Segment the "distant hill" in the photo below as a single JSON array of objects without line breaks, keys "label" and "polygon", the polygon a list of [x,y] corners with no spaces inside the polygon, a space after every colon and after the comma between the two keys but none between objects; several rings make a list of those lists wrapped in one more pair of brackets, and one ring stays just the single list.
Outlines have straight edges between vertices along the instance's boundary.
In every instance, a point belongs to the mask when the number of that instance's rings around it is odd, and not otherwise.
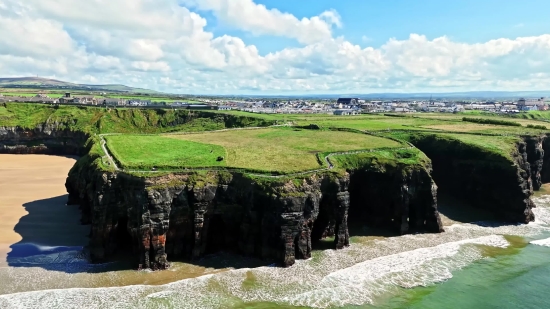
[{"label": "distant hill", "polygon": [[82,90],[103,91],[116,92],[153,94],[159,92],[152,90],[140,88],[136,88],[123,85],[113,84],[99,85],[79,84],[44,78],[36,77],[22,77],[18,78],[0,78],[0,88],[22,88],[45,89],[53,89]]}]

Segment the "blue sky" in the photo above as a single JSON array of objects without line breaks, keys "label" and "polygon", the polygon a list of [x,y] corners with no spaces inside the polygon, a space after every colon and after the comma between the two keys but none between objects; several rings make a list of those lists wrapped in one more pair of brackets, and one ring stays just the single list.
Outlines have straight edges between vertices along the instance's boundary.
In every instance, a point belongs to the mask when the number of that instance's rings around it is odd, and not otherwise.
[{"label": "blue sky", "polygon": [[[290,13],[301,18],[317,15],[328,9],[335,9],[342,18],[343,27],[334,31],[334,36],[342,36],[353,43],[365,47],[380,47],[391,38],[406,39],[412,33],[424,34],[430,39],[443,36],[447,36],[454,40],[467,43],[479,43],[498,38],[511,38],[539,35],[548,33],[550,29],[550,0],[465,0],[453,1],[431,0],[398,0],[370,1],[344,0],[335,1],[325,0],[294,1],[284,0],[257,0],[256,3]],[[207,29],[218,35],[229,34],[241,37],[246,43],[256,45],[263,54],[276,51],[289,46],[301,46],[294,40],[271,36],[256,36],[237,29],[217,20],[213,14],[205,14],[209,23]]]},{"label": "blue sky", "polygon": [[38,76],[55,78],[73,82],[98,84],[117,83],[175,93],[206,94],[334,94],[388,92],[438,92],[504,90],[550,90],[550,0],[464,0],[448,1],[436,0],[333,1],[323,0],[103,0],[85,1],[63,0],[0,0],[0,72],[5,76]]}]

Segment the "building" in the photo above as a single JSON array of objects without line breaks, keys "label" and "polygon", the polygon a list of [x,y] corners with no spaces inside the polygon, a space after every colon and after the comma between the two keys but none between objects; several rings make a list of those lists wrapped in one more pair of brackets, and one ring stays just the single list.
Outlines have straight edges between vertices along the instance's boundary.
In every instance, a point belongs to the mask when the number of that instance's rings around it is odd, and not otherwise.
[{"label": "building", "polygon": [[348,115],[357,115],[357,112],[355,110],[345,109],[338,109],[333,112],[334,115],[339,115],[343,116]]},{"label": "building", "polygon": [[100,101],[99,99],[98,104],[106,106],[123,106],[127,105],[127,100],[123,99],[111,98],[106,98],[101,100]]},{"label": "building", "polygon": [[232,110],[232,107],[230,106],[218,106],[218,108],[216,109],[221,110]]},{"label": "building", "polygon": [[80,96],[82,97],[78,97],[79,102],[77,103],[83,104],[94,105],[98,105],[98,99],[93,96]]},{"label": "building", "polygon": [[340,98],[337,100],[337,104],[348,105],[357,105],[359,100],[358,98]]},{"label": "building", "polygon": [[517,106],[518,110],[523,111],[529,111],[538,110],[538,109],[537,105],[542,104],[540,103],[544,104],[543,100],[541,103],[541,99],[528,99],[520,98],[518,101]]},{"label": "building", "polygon": [[59,103],[63,104],[64,103],[75,103],[75,98],[71,96],[71,93],[67,92],[63,97],[59,98]]}]

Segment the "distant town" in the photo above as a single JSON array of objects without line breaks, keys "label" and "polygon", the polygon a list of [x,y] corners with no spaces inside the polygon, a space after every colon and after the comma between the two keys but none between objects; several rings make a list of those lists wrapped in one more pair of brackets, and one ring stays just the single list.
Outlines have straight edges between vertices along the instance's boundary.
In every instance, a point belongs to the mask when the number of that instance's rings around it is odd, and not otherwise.
[{"label": "distant town", "polygon": [[516,100],[502,100],[498,101],[486,100],[406,100],[402,99],[394,100],[367,100],[359,98],[321,99],[316,100],[298,99],[231,99],[209,98],[196,98],[191,101],[181,100],[154,100],[143,98],[130,98],[110,97],[105,92],[101,95],[73,95],[68,92],[59,97],[51,97],[45,93],[38,93],[34,96],[0,95],[0,103],[11,102],[39,103],[57,105],[83,105],[111,107],[177,108],[216,110],[236,110],[254,113],[306,114],[317,113],[349,116],[367,113],[406,113],[429,112],[454,113],[473,110],[500,113],[518,113],[526,111],[544,111],[549,109],[549,104],[544,97],[534,98],[520,98]]}]

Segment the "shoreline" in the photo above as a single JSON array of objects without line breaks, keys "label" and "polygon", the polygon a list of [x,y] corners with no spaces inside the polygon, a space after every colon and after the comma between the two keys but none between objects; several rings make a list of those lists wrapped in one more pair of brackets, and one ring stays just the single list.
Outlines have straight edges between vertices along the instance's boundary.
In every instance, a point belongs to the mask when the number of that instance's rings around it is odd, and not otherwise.
[{"label": "shoreline", "polygon": [[[64,183],[69,170],[74,164],[75,158],[57,156],[0,154],[0,185],[3,189],[2,203],[0,205],[0,213],[2,213],[2,222],[0,222],[0,266],[8,266],[8,257],[13,251],[13,245],[27,243],[33,243],[37,245],[51,246],[67,244],[76,245],[87,245],[87,227],[80,225],[80,215],[78,209],[71,209],[66,212],[66,192]],[[58,224],[64,221],[64,225]]]}]

